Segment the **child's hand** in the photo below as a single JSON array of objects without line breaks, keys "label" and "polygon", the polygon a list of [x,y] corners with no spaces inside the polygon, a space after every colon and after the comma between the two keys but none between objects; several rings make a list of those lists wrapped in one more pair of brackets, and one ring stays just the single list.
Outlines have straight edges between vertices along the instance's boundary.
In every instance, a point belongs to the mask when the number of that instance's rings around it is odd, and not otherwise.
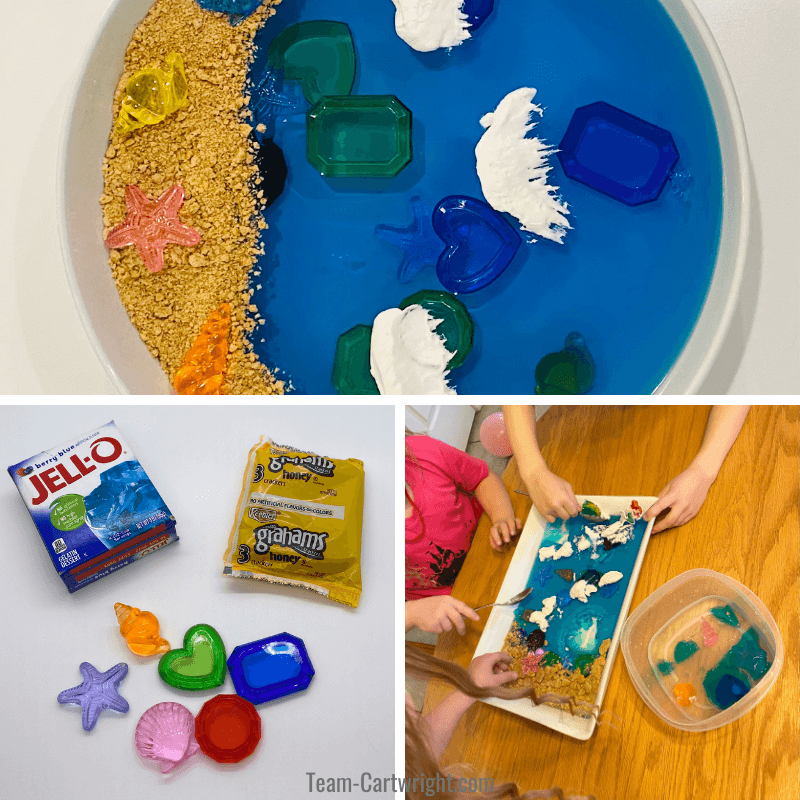
[{"label": "child's hand", "polygon": [[537,510],[549,522],[554,522],[557,517],[566,520],[577,515],[581,509],[570,484],[550,471],[547,467],[543,467],[525,481],[532,501]]},{"label": "child's hand", "polygon": [[510,542],[511,538],[517,535],[521,529],[522,525],[522,521],[517,517],[512,519],[502,519],[497,521],[491,528],[489,533],[491,548],[500,551],[504,543]]},{"label": "child's hand", "polygon": [[509,654],[502,652],[496,652],[482,655],[474,659],[468,668],[469,675],[480,688],[490,688],[500,686],[513,681],[519,677],[517,672],[509,671],[509,665],[512,660]]},{"label": "child's hand", "polygon": [[659,494],[659,498],[643,516],[644,521],[649,521],[666,509],[670,509],[669,513],[654,525],[652,533],[657,533],[672,527],[677,527],[686,523],[696,516],[703,504],[716,475],[710,474],[699,466],[693,464],[666,485]]},{"label": "child's hand", "polygon": [[466,630],[463,617],[476,621],[480,620],[479,614],[465,603],[448,595],[441,595],[407,602],[407,606],[411,606],[411,617],[413,625],[424,631],[438,634],[451,630],[455,626],[460,635],[464,635]]}]

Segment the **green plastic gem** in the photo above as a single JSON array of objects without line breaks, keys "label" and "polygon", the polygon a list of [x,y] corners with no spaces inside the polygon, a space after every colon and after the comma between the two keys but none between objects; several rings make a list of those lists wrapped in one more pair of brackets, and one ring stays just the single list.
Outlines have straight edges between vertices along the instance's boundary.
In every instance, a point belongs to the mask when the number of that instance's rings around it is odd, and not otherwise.
[{"label": "green plastic gem", "polygon": [[324,177],[395,177],[411,160],[411,112],[394,96],[384,95],[366,96],[325,96],[309,110],[307,116],[307,156],[309,161]]},{"label": "green plastic gem", "polygon": [[455,353],[448,364],[449,369],[453,369],[462,365],[472,350],[474,338],[474,323],[465,305],[457,298],[448,292],[437,290],[421,290],[403,300],[399,306],[401,310],[418,303],[429,312],[434,318],[443,320],[436,329],[436,333],[444,338],[448,350]]},{"label": "green plastic gem", "polygon": [[663,675],[667,675],[672,673],[673,669],[671,663],[667,661],[660,661],[657,665],[659,672]]},{"label": "green plastic gem", "polygon": [[348,395],[376,395],[380,394],[378,387],[370,371],[370,352],[372,327],[365,325],[357,325],[338,337],[331,380],[333,385],[339,394]]},{"label": "green plastic gem", "polygon": [[592,664],[595,660],[595,656],[591,654],[584,654],[575,658],[575,668],[581,671],[586,678],[590,673]]},{"label": "green plastic gem", "polygon": [[544,654],[539,666],[553,666],[558,665],[561,663],[558,655],[555,652],[549,651]]},{"label": "green plastic gem", "polygon": [[536,394],[554,394],[577,395],[587,393],[592,387],[595,376],[595,366],[594,361],[586,346],[585,341],[581,335],[573,332],[565,339],[565,348],[559,352],[546,355],[540,361],[535,370]]},{"label": "green plastic gem", "polygon": [[224,682],[226,667],[226,654],[224,645],[217,631],[211,625],[199,624],[190,628],[184,636],[183,649],[173,649],[164,654],[159,661],[158,670],[160,677],[168,684],[177,688],[189,690],[199,690],[217,687]]},{"label": "green plastic gem", "polygon": [[676,663],[680,663],[688,659],[693,654],[698,651],[699,647],[694,641],[689,640],[687,641],[681,641],[675,646],[674,657]]},{"label": "green plastic gem", "polygon": [[711,612],[717,619],[726,624],[733,627],[737,627],[739,623],[738,619],[730,604],[722,607],[712,608]]},{"label": "green plastic gem", "polygon": [[341,22],[319,20],[298,23],[287,28],[272,41],[268,53],[268,66],[284,70],[284,80],[300,81],[305,98],[312,106],[322,97],[329,95],[348,95],[352,89],[355,77],[355,50],[349,26]]}]

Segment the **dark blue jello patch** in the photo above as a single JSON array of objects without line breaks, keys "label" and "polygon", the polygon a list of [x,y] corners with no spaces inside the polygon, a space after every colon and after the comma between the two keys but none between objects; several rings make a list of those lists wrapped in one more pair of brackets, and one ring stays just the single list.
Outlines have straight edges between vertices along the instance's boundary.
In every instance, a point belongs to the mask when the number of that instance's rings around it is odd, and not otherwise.
[{"label": "dark blue jello patch", "polygon": [[228,659],[228,666],[237,694],[255,705],[279,698],[307,688],[315,673],[302,640],[287,633],[283,633],[236,647]]}]

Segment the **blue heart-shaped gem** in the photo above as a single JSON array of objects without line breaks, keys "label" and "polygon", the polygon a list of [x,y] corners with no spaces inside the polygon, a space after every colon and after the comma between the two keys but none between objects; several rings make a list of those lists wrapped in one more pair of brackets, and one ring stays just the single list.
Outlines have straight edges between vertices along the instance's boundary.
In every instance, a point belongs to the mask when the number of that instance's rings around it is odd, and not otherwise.
[{"label": "blue heart-shaped gem", "polygon": [[511,262],[520,246],[521,239],[516,229],[512,227],[502,215],[482,201],[466,196],[449,196],[441,201],[434,210],[432,221],[435,233],[448,245],[438,259],[437,274],[440,281],[447,290],[455,294],[459,292],[467,293],[474,292],[488,285],[498,278]]}]

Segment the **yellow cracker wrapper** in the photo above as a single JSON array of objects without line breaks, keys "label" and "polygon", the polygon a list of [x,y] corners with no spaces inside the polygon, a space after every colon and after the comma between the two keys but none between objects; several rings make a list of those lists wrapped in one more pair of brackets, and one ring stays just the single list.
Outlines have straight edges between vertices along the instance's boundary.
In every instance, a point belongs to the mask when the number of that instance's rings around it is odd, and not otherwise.
[{"label": "yellow cracker wrapper", "polygon": [[356,459],[339,460],[320,456],[310,452],[262,440],[250,450],[242,491],[224,560],[223,574],[303,587],[342,603],[356,607],[361,593],[360,555],[363,507],[364,475],[363,462]]}]

